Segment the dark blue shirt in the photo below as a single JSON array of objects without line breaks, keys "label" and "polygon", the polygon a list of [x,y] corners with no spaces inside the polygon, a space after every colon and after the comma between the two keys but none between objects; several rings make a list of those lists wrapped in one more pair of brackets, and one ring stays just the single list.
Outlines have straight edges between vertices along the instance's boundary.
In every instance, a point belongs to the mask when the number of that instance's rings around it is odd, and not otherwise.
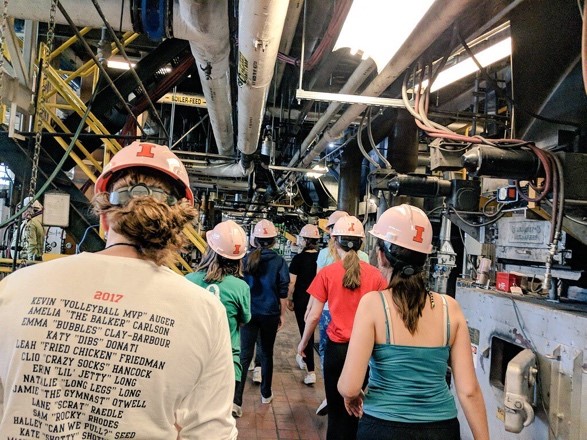
[{"label": "dark blue shirt", "polygon": [[[250,287],[251,299],[250,310],[251,308],[251,315],[273,316],[280,315],[281,311],[280,302],[280,298],[287,298],[289,280],[290,282],[288,267],[286,261],[278,254],[272,250],[265,248],[261,250],[261,258],[259,264],[257,276],[247,273],[244,274],[244,279]],[[247,255],[244,260],[245,267],[249,255]]]}]

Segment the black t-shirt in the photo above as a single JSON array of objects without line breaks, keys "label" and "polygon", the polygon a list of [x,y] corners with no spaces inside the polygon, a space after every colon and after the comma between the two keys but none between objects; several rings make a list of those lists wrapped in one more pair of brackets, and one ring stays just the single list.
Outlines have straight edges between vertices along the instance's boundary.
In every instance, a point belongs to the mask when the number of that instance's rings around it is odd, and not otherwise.
[{"label": "black t-shirt", "polygon": [[303,252],[293,257],[289,267],[289,272],[297,276],[293,296],[294,303],[299,301],[306,302],[309,300],[309,294],[307,293],[307,289],[315,277],[317,269],[317,264],[318,252],[313,252],[303,251]]}]

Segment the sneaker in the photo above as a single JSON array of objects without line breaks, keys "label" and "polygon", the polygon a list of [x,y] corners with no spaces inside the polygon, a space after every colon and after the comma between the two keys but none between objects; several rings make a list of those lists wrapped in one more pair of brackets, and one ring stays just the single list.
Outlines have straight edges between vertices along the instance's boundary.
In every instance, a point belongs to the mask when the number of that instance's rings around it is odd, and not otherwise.
[{"label": "sneaker", "polygon": [[315,372],[310,372],[308,373],[307,373],[304,379],[304,383],[307,385],[311,385],[316,383],[316,376]]},{"label": "sneaker", "polygon": [[253,375],[252,379],[254,383],[259,383],[259,385],[262,381],[261,367],[255,367],[253,371]]},{"label": "sneaker", "polygon": [[270,396],[266,398],[262,396],[261,397],[261,402],[264,404],[270,404],[273,399],[273,394],[270,395]]},{"label": "sneaker", "polygon": [[303,357],[299,354],[296,354],[296,362],[301,370],[306,370],[307,366],[305,362]]},{"label": "sneaker", "polygon": [[328,408],[327,401],[328,400],[324,399],[317,409],[316,412],[316,414],[320,416],[324,416],[328,414]]},{"label": "sneaker", "polygon": [[232,413],[233,417],[238,418],[240,418],[242,415],[243,414],[241,406],[237,405],[233,403],[232,408]]}]

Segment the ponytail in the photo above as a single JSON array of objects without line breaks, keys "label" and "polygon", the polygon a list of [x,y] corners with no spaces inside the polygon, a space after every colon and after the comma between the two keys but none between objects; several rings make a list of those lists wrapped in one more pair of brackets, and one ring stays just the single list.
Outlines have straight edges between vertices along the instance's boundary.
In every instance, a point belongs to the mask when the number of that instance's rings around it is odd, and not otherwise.
[{"label": "ponytail", "polygon": [[359,287],[361,283],[361,279],[360,260],[355,250],[349,250],[346,254],[343,260],[343,266],[345,270],[345,274],[343,278],[343,287],[353,290]]},{"label": "ponytail", "polygon": [[245,265],[244,269],[245,273],[255,276],[259,274],[261,255],[262,249],[267,248],[271,248],[275,242],[275,237],[269,238],[255,238],[255,242],[259,246],[247,256]]}]

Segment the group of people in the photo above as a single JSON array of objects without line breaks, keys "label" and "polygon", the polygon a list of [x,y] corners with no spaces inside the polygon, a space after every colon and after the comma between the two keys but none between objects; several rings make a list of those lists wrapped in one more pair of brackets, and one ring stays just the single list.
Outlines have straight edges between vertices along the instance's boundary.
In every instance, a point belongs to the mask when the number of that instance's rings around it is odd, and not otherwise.
[{"label": "group of people", "polygon": [[92,203],[107,237],[104,251],[81,254],[20,270],[0,281],[0,437],[44,437],[59,432],[61,436],[168,439],[237,438],[235,417],[241,417],[246,374],[256,344],[262,371],[261,403],[272,402],[273,347],[287,309],[294,310],[301,336],[295,360],[307,371],[304,381],[308,386],[316,382],[312,335],[319,323],[325,335],[320,354],[328,409],[327,439],[460,439],[456,405],[445,379],[448,366],[452,371],[456,393],[475,439],[489,439],[483,398],[473,368],[467,324],[456,300],[428,291],[423,274],[425,262],[432,249],[432,227],[423,210],[404,204],[385,211],[370,232],[377,240],[377,267],[370,265],[361,249],[366,235],[360,220],[338,210],[328,220],[331,240],[327,248],[318,250],[319,230],[311,224],[302,228],[303,250],[289,265],[273,249],[278,232],[269,220],[258,221],[252,233],[253,250],[247,253],[247,238],[243,229],[233,221],[222,222],[206,234],[208,248],[195,272],[181,278],[168,267],[185,245],[181,230],[197,216],[187,173],[180,160],[165,146],[136,141],[113,156],[97,180]]}]

